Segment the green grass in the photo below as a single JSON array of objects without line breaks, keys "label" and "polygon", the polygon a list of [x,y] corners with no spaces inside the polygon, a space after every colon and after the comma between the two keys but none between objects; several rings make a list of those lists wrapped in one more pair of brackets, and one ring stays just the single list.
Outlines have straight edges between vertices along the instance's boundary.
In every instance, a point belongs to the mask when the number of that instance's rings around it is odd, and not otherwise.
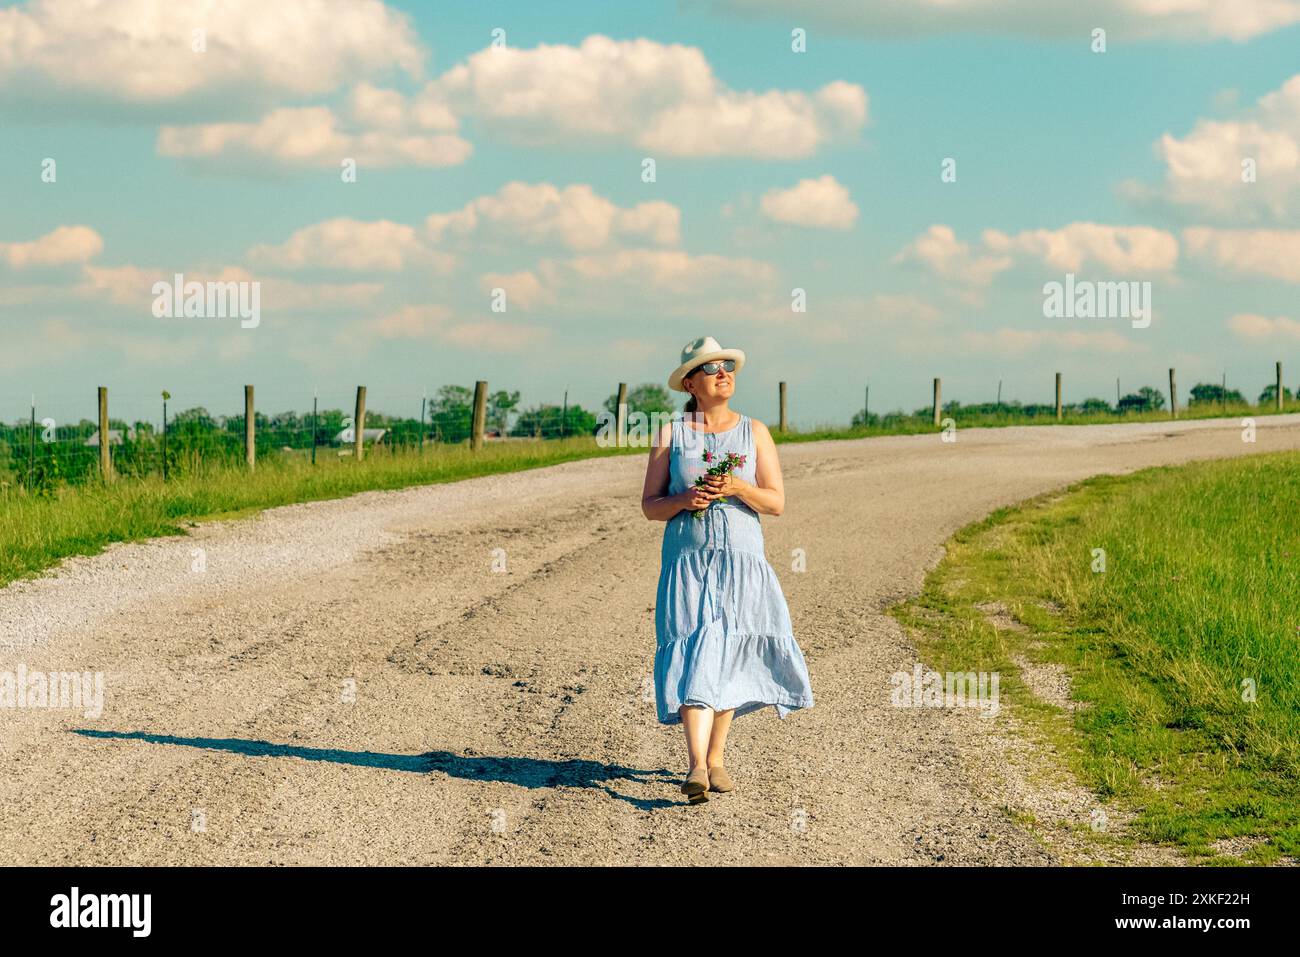
[{"label": "green grass", "polygon": [[323,449],[315,466],[301,456],[280,456],[260,461],[252,474],[242,465],[209,466],[165,482],[157,475],[58,487],[52,495],[31,495],[19,488],[0,488],[0,585],[38,574],[67,556],[94,554],[110,543],[181,533],[188,522],[201,518],[236,518],[278,505],[347,496],[361,491],[395,489],[546,466],[588,457],[645,453],[639,448],[601,448],[592,436],[538,442],[489,443],[476,453],[467,446],[431,446],[423,452],[369,452],[360,463]]},{"label": "green grass", "polygon": [[[1079,413],[1065,412],[1059,422],[1051,415],[1028,415],[1016,413],[1009,408],[1003,413],[983,413],[960,409],[944,411],[941,418],[951,417],[959,429],[1025,426],[1120,424],[1171,421],[1169,411],[1130,412],[1119,415],[1113,412]],[[777,443],[877,436],[927,433],[935,430],[931,413],[919,414],[890,413],[867,429],[860,426],[849,428],[828,424],[779,433],[776,428],[776,419],[766,421]],[[1197,403],[1180,408],[1177,418],[1190,420],[1214,418],[1257,418],[1279,414],[1273,406],[1266,407],[1229,403],[1226,407],[1216,404]],[[1297,412],[1294,402],[1283,414]]]},{"label": "green grass", "polygon": [[[1198,863],[1267,863],[1300,855],[1300,564],[1300,453],[1284,453],[1148,470],[1124,477],[1099,477],[1016,508],[1002,510],[958,533],[917,599],[894,607],[893,614],[917,633],[923,657],[935,670],[999,670],[1004,696],[1030,722],[1027,726],[1059,747],[1087,787],[1137,813],[1131,829],[1137,839],[1179,847]],[[1034,699],[1018,676],[1014,658],[1063,664],[1073,676],[1073,698],[1091,704],[1072,714]],[[1029,631],[994,628],[975,605],[1001,600]],[[1216,853],[1214,841],[1246,838],[1241,856]],[[1094,571],[1095,549],[1104,549],[1105,572]]]}]

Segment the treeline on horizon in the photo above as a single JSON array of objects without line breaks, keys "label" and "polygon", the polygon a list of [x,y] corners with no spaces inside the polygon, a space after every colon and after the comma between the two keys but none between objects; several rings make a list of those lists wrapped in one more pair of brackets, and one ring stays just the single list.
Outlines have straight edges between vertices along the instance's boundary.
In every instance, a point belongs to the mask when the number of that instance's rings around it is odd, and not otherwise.
[{"label": "treeline on horizon", "polygon": [[[139,475],[160,472],[176,475],[204,464],[243,459],[244,414],[216,416],[201,406],[167,413],[165,443],[159,427],[153,422],[109,418],[109,428],[121,433],[121,442],[112,442],[113,467],[118,474]],[[99,430],[96,422],[85,417],[76,423],[45,428],[41,421],[19,420],[10,425],[0,424],[0,485],[13,484],[44,491],[97,473],[98,449],[85,443]],[[495,434],[519,438],[558,438],[596,434],[616,411],[617,396],[613,393],[604,401],[603,416],[576,405],[541,404],[520,409],[520,392],[501,390],[487,395],[486,429]],[[471,439],[474,390],[459,385],[442,386],[428,402],[424,418],[393,416],[377,410],[366,412],[365,429],[386,429],[383,444],[391,449],[409,449],[427,443],[458,444]],[[351,410],[327,409],[316,412],[255,413],[256,450],[259,460],[279,454],[302,454],[309,450],[338,448],[337,438],[351,423]],[[1121,397],[1117,405],[1097,397],[1062,405],[1066,414],[1117,414],[1157,412],[1167,407],[1167,397],[1158,389],[1146,387]],[[952,415],[1016,418],[1055,417],[1055,404],[1025,404],[1015,401],[968,404],[953,400],[943,403],[942,412]],[[680,408],[663,386],[646,382],[627,391],[627,414],[671,414]],[[928,405],[910,414],[900,411],[882,414],[859,409],[853,415],[848,428],[894,427],[911,420],[928,419],[933,411]],[[1202,382],[1190,390],[1189,406],[1249,406],[1240,391]],[[1277,388],[1270,382],[1259,395],[1260,407],[1274,404]],[[1284,388],[1284,400],[1293,400],[1292,391]]]},{"label": "treeline on horizon", "polygon": [[[1123,395],[1116,404],[1101,398],[1088,398],[1076,403],[1062,403],[1062,410],[1066,414],[1149,412],[1159,411],[1167,407],[1167,398],[1161,390],[1145,386],[1135,392]],[[1055,405],[1051,403],[1023,404],[1017,401],[980,403],[963,405],[956,400],[942,404],[943,411],[960,411],[968,414],[995,415],[1010,412],[1031,417],[1055,414]],[[1201,383],[1190,389],[1188,406],[1247,406],[1251,404],[1239,390],[1226,388],[1219,384]],[[1276,402],[1276,385],[1270,382],[1262,391],[1256,405],[1267,408]],[[1284,403],[1294,399],[1291,389],[1283,387]],[[916,416],[931,412],[929,406],[916,412]],[[856,422],[861,423],[861,413],[856,416]]]}]

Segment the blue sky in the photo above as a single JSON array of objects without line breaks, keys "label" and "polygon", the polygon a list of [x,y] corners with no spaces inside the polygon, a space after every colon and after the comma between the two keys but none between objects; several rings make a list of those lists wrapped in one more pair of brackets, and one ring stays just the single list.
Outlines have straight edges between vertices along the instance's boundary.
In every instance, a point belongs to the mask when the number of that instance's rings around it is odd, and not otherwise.
[{"label": "blue sky", "polygon": [[[1160,385],[1174,364],[1184,388],[1223,376],[1254,399],[1279,359],[1300,370],[1300,223],[1300,82],[1295,64],[1297,5],[1243,2],[1226,11],[1153,21],[1138,2],[1107,0],[1078,22],[1074,13],[1024,15],[1013,0],[970,0],[980,16],[929,12],[919,26],[899,27],[896,4],[809,2],[786,14],[773,3],[341,4],[318,21],[240,0],[205,18],[199,4],[116,0],[72,17],[73,0],[0,5],[0,419],[23,418],[33,392],[40,412],[63,420],[92,415],[94,386],[109,385],[115,417],[155,417],[158,391],[169,388],[176,406],[236,412],[245,382],[255,382],[262,411],[347,404],[356,383],[368,384],[371,408],[416,414],[422,392],[477,379],[522,392],[525,405],[562,399],[596,408],[618,382],[664,381],[685,341],[707,334],[749,353],[734,405],[760,418],[774,418],[777,380],[786,379],[795,423],[846,422],[870,382],[873,410],[925,406],[932,376],[943,375],[946,396],[972,402],[1003,396],[1048,402],[1055,370],[1064,372],[1068,400]],[[155,318],[150,285],[175,273],[262,283],[262,321],[254,330],[226,320]],[[1094,281],[1150,281],[1155,320],[1143,330],[1124,319],[1045,319],[1042,286],[1069,273]],[[16,43],[13,27],[41,26],[41,43]],[[357,182],[342,182],[340,160],[357,153]],[[1107,29],[1105,53],[1092,52],[1089,23]],[[1240,159],[1256,159],[1258,182],[1240,182]],[[807,290],[807,312],[790,310],[792,288]],[[956,159],[957,182],[940,181],[943,158]],[[807,30],[807,52],[790,50],[794,27]],[[506,312],[492,312],[492,288],[507,290]],[[641,181],[643,158],[656,159],[656,182]],[[44,159],[57,161],[56,182],[41,182]],[[191,50],[194,24],[205,30],[206,50]],[[493,29],[504,29],[506,51],[492,51]]]}]

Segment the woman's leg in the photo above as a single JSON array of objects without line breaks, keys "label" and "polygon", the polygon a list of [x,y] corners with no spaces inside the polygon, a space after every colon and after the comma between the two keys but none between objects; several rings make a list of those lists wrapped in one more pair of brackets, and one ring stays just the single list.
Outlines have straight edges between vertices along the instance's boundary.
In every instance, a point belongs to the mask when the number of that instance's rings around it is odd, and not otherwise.
[{"label": "woman's leg", "polygon": [[734,708],[725,711],[715,712],[707,748],[706,758],[708,767],[720,766],[724,764],[723,754],[729,729],[734,713]]},{"label": "woman's leg", "polygon": [[693,705],[684,705],[678,708],[686,734],[689,764],[688,773],[698,767],[706,766],[707,755],[709,750],[711,731],[713,727],[715,711],[705,706]]}]

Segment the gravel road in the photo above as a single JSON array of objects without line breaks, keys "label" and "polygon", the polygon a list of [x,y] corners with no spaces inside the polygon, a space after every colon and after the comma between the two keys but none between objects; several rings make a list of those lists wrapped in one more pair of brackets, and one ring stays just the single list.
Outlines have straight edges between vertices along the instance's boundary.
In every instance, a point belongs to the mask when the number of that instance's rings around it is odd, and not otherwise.
[{"label": "gravel road", "polygon": [[[588,460],[533,471],[275,509],[248,520],[199,524],[189,535],[113,547],[97,557],[70,560],[51,575],[0,590],[0,671],[103,673],[103,707],[0,709],[0,858],[13,864],[788,864],[1052,864],[1060,858],[982,794],[964,759],[976,711],[890,707],[890,674],[913,669],[916,649],[882,607],[917,591],[954,530],[994,509],[1095,474],[1300,447],[1300,415],[1259,418],[1257,442],[1244,443],[1238,420],[1104,426],[962,430],[951,444],[934,435],[779,445],[787,491],[786,513],[763,521],[767,546],[809,666],[817,706],[780,721],[771,708],[735,720],[726,760],[738,790],[689,808],[677,788],[685,769],[682,730],[656,724],[650,675],[655,640],[652,612],[663,528],[639,512],[644,456]],[[793,550],[806,553],[806,571],[792,571]]]}]

